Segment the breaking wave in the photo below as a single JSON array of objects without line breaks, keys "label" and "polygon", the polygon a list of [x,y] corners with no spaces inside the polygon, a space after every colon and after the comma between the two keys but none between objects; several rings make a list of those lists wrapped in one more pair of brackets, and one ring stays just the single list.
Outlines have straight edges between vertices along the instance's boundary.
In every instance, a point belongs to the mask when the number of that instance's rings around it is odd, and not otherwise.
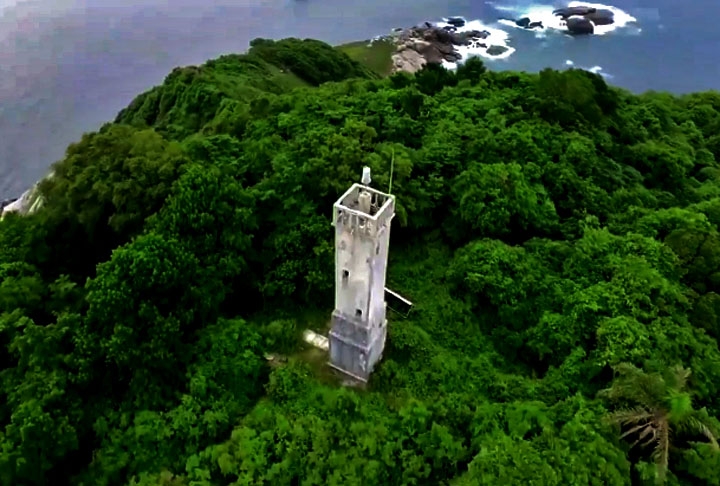
[{"label": "breaking wave", "polygon": [[[455,47],[462,57],[459,63],[462,63],[470,57],[477,56],[490,59],[505,59],[511,56],[517,50],[509,45],[509,41],[510,37],[508,33],[500,29],[491,27],[478,20],[466,21],[462,27],[456,27],[455,31],[459,33],[471,31],[485,31],[489,35],[481,42],[476,42],[468,46],[457,46]],[[434,23],[439,27],[452,27],[448,22],[449,18],[444,18],[442,22]],[[443,60],[442,64],[449,69],[455,69],[458,64]],[[493,48],[501,48],[502,52],[495,54]]]},{"label": "breaking wave", "polygon": [[[543,38],[552,33],[567,34],[569,30],[561,17],[552,13],[559,7],[546,4],[529,4],[513,6],[499,5],[491,1],[485,2],[497,12],[506,14],[510,18],[494,20],[490,25],[480,20],[467,21],[462,17],[444,18],[442,22],[434,23],[439,27],[450,27],[449,19],[461,19],[465,20],[465,25],[455,28],[455,32],[463,32],[475,30],[488,32],[488,37],[481,43],[475,43],[469,46],[460,46],[456,47],[462,58],[459,63],[463,62],[470,57],[477,56],[488,59],[507,59],[516,52],[516,48],[512,46],[512,39],[507,27],[533,33],[537,38]],[[589,7],[612,13],[612,25],[593,25],[594,29],[593,35],[605,35],[618,30],[632,30],[632,33],[637,33],[641,30],[637,25],[637,18],[629,13],[617,7],[603,4],[577,1],[572,1],[565,5],[569,8],[578,7]],[[599,65],[588,68],[576,66],[582,69],[597,73],[606,78],[613,77],[603,71]],[[516,20],[527,18],[536,27],[528,28],[517,24]],[[453,69],[457,68],[457,63],[442,61],[446,68]],[[573,61],[568,60],[565,65],[574,66]],[[498,45],[501,49],[492,49]]]},{"label": "breaking wave", "polygon": [[[540,4],[533,4],[523,7],[498,6],[488,2],[496,10],[515,14],[517,19],[527,18],[532,22],[539,22],[543,26],[530,29],[517,25],[514,20],[506,19],[499,20],[500,24],[513,28],[524,30],[531,30],[543,36],[547,30],[552,30],[567,33],[568,29],[561,17],[552,13],[558,7]],[[635,24],[638,20],[633,16],[617,7],[601,4],[577,1],[568,2],[567,7],[589,7],[612,12],[614,22],[610,25],[594,25],[594,35],[604,35]]]}]

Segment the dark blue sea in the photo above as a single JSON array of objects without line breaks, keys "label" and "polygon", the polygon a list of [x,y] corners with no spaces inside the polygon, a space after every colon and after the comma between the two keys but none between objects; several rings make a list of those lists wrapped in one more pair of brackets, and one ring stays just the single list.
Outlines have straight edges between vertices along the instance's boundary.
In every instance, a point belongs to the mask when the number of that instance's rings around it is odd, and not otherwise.
[{"label": "dark blue sea", "polygon": [[135,95],[161,82],[174,66],[199,63],[225,53],[245,51],[252,38],[313,37],[335,44],[386,34],[395,27],[407,27],[425,21],[440,21],[443,17],[462,16],[488,27],[514,50],[508,58],[486,61],[494,69],[516,69],[534,71],[547,67],[562,69],[572,65],[601,72],[609,82],[636,92],[663,90],[679,93],[720,88],[720,0],[617,0],[611,6],[635,20],[604,35],[572,38],[557,30],[547,29],[543,32],[524,31],[497,21],[501,17],[522,17],[525,13],[545,18],[553,8],[564,4],[470,0],[0,0],[0,198],[16,196],[46,173],[51,164],[62,157],[67,145],[113,118]]}]

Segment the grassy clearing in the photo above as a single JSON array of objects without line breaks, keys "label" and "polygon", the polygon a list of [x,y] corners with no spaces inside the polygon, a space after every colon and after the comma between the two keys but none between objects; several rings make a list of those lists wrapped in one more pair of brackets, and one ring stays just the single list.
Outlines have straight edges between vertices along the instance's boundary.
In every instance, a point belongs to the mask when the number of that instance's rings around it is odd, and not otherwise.
[{"label": "grassy clearing", "polygon": [[269,65],[268,70],[272,75],[271,79],[278,85],[289,91],[290,90],[296,88],[308,87],[310,84],[299,77],[291,71],[282,69],[274,65]]},{"label": "grassy clearing", "polygon": [[341,51],[345,53],[351,58],[367,66],[381,76],[387,76],[391,73],[392,67],[392,56],[396,48],[393,42],[388,40],[383,40],[372,42],[365,40],[341,45],[336,47]]}]

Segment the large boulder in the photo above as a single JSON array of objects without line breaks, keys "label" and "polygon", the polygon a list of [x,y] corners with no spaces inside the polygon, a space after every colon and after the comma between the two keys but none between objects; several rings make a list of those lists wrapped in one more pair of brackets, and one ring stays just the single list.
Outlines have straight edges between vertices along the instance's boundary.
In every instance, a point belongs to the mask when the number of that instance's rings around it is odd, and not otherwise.
[{"label": "large boulder", "polygon": [[562,17],[565,20],[572,16],[583,16],[594,13],[598,10],[594,7],[582,6],[578,6],[576,7],[566,7],[554,10],[553,15]]},{"label": "large boulder", "polygon": [[451,25],[455,27],[463,27],[466,23],[465,19],[461,17],[451,17],[449,18],[448,18],[446,23]]},{"label": "large boulder", "polygon": [[451,42],[455,45],[461,45],[465,46],[469,45],[476,39],[484,39],[490,34],[483,31],[467,31],[469,32],[452,33]]},{"label": "large boulder", "polygon": [[533,21],[527,17],[523,17],[513,21],[516,26],[527,29],[544,28],[542,21]]},{"label": "large boulder", "polygon": [[448,62],[455,63],[461,60],[462,60],[462,56],[459,52],[455,51],[449,54],[446,54],[442,57]]},{"label": "large boulder", "polygon": [[438,45],[432,43],[426,42],[422,44],[416,44],[415,49],[426,61],[427,63],[434,64],[440,64],[445,57],[446,56],[452,54],[452,50],[444,52],[440,50]]},{"label": "large boulder", "polygon": [[495,45],[491,45],[486,51],[487,55],[492,56],[498,56],[508,51],[508,48],[504,46]]},{"label": "large boulder", "polygon": [[440,28],[431,28],[424,31],[423,36],[424,39],[431,42],[437,42],[445,44],[451,44],[452,42],[454,33],[445,30]]},{"label": "large boulder", "polygon": [[[567,7],[554,10],[553,14],[560,17],[567,22],[570,32],[576,34],[584,34],[593,32],[588,32],[589,28],[587,23],[582,20],[577,20],[578,18],[590,22],[595,25],[610,25],[614,23],[614,13],[608,9],[599,9],[594,7],[584,6],[578,6],[576,7]],[[573,27],[569,28],[572,22]]]},{"label": "large boulder", "polygon": [[457,52],[452,44],[433,43],[432,45],[441,53],[445,55],[449,55],[455,52]]},{"label": "large boulder", "polygon": [[596,25],[610,25],[614,23],[614,14],[611,10],[603,9],[596,9],[595,12],[589,13],[583,16],[587,19],[591,21]]},{"label": "large boulder", "polygon": [[594,25],[591,21],[584,17],[569,17],[566,24],[569,33],[575,35],[585,35],[594,33]]},{"label": "large boulder", "polygon": [[416,51],[411,49],[406,49],[396,53],[392,56],[393,66],[392,72],[398,72],[402,71],[412,73],[419,71],[427,63],[424,57]]}]

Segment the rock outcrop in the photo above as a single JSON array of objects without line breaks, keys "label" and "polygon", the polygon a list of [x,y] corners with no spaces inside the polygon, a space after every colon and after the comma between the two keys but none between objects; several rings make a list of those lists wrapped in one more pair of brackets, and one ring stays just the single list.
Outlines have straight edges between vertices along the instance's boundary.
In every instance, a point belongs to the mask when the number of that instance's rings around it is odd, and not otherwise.
[{"label": "rock outcrop", "polygon": [[566,25],[569,33],[576,35],[594,34],[594,24],[589,20],[583,17],[573,17],[568,18]]},{"label": "rock outcrop", "polygon": [[[596,26],[610,25],[614,23],[614,13],[608,9],[599,9],[594,7],[584,6],[575,6],[556,9],[552,13],[562,20],[567,28],[569,33],[573,35],[584,35],[593,34]],[[529,17],[524,17],[516,20],[512,19],[502,19],[505,20],[511,20],[519,27],[527,29],[543,29],[544,25],[538,21],[532,21]]]},{"label": "rock outcrop", "polygon": [[[18,198],[3,200],[0,206],[0,219],[1,221],[6,214],[13,212],[23,215],[31,214],[38,210],[43,205],[44,201],[38,190],[38,183],[37,183],[27,190]],[[53,173],[52,172],[46,177],[52,177]]]},{"label": "rock outcrop", "polygon": [[531,21],[531,19],[527,17],[524,17],[514,21],[516,25],[523,28],[530,29],[540,28],[540,29],[544,28],[542,21]]},{"label": "rock outcrop", "polygon": [[493,46],[488,47],[486,53],[490,56],[499,56],[507,52],[508,48],[504,46],[495,45],[491,45]]},{"label": "rock outcrop", "polygon": [[398,50],[392,55],[393,65],[393,72],[403,71],[413,73],[419,70],[427,63],[440,64],[444,61],[452,63],[456,63],[462,59],[462,55],[456,47],[462,46],[486,48],[489,55],[500,55],[508,49],[503,46],[487,46],[486,40],[489,36],[490,32],[477,30],[456,32],[456,26],[461,27],[466,23],[462,18],[449,18],[448,26],[442,27],[435,26],[427,22],[423,25],[400,31],[393,36]]},{"label": "rock outcrop", "polygon": [[451,17],[449,18],[448,18],[446,23],[447,23],[455,27],[462,27],[465,25],[466,21],[461,17]]},{"label": "rock outcrop", "polygon": [[614,24],[614,14],[612,11],[605,9],[598,9],[583,16],[593,22],[596,26],[609,25]]},{"label": "rock outcrop", "polygon": [[18,200],[18,198],[8,198],[10,199],[5,199],[1,201],[0,202],[0,215],[2,211],[5,207],[6,207]]},{"label": "rock outcrop", "polygon": [[402,71],[412,73],[419,71],[426,63],[425,59],[417,50],[409,48],[409,46],[392,55],[393,67],[393,72],[398,72]]},{"label": "rock outcrop", "polygon": [[553,15],[559,16],[566,20],[568,18],[572,16],[583,16],[596,11],[597,9],[593,7],[585,6],[578,6],[574,7],[566,7],[557,9],[553,11]]},{"label": "rock outcrop", "polygon": [[18,199],[10,200],[6,205],[5,203],[0,211],[0,219],[7,214],[11,212],[15,212],[21,214],[28,214],[30,210],[35,202],[35,188],[33,187],[22,194]]},{"label": "rock outcrop", "polygon": [[566,23],[569,33],[577,35],[588,34],[594,34],[594,26],[610,25],[614,23],[614,15],[612,11],[607,9],[599,9],[592,7],[580,6],[568,7],[554,10],[553,14],[560,17]]}]

